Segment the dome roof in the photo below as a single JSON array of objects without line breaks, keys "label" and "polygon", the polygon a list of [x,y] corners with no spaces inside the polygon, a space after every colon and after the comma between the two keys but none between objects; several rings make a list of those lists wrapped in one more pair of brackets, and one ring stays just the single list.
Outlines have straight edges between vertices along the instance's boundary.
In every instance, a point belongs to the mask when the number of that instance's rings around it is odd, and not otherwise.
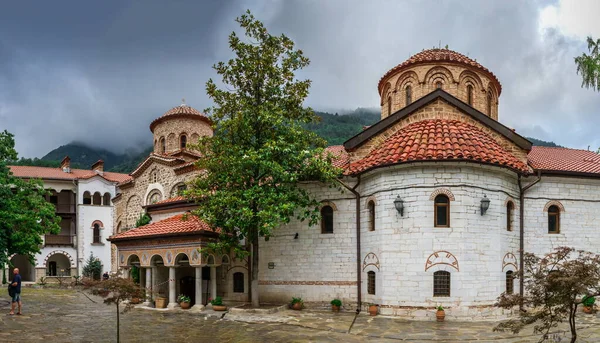
[{"label": "dome roof", "polygon": [[380,80],[378,86],[379,93],[381,92],[385,83],[384,82],[389,76],[404,68],[418,64],[437,62],[442,62],[459,64],[478,69],[485,74],[487,74],[496,85],[498,92],[498,97],[501,92],[501,84],[495,75],[489,70],[474,60],[460,53],[447,49],[427,49],[429,50],[424,50],[412,56],[405,61],[389,70]]},{"label": "dome roof", "polygon": [[183,104],[170,109],[166,112],[160,117],[154,120],[150,125],[150,129],[153,133],[155,127],[161,122],[171,118],[178,117],[184,117],[193,118],[197,119],[202,120],[210,124],[211,122],[209,118],[202,113],[196,109],[186,104]]}]

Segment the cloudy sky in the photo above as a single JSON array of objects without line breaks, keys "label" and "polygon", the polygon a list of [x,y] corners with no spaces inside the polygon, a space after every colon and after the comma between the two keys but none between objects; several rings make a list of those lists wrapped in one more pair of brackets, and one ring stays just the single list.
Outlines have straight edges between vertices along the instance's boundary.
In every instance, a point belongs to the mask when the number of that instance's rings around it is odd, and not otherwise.
[{"label": "cloudy sky", "polygon": [[500,100],[500,121],[522,134],[576,148],[598,148],[600,144],[600,93],[582,88],[573,58],[587,51],[585,36],[600,37],[600,1],[590,0],[526,1],[470,1],[256,0],[192,1],[48,1],[0,3],[0,130],[6,129],[15,134],[18,152],[24,157],[40,157],[55,147],[75,140],[121,153],[125,148],[142,147],[152,143],[148,123],[185,99],[187,103],[201,110],[211,104],[204,91],[205,81],[217,77],[211,67],[214,63],[231,57],[226,36],[237,27],[234,18],[249,8],[275,34],[285,33],[292,38],[311,60],[311,65],[298,75],[314,81],[307,104],[318,110],[336,110],[378,106],[377,82],[386,71],[415,53],[440,44],[470,56],[494,72],[504,86]]}]

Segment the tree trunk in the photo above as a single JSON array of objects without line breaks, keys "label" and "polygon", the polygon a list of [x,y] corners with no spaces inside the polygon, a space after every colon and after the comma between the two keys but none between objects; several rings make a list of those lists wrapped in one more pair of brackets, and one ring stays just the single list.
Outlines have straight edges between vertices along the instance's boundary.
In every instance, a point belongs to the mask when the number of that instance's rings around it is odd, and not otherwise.
[{"label": "tree trunk", "polygon": [[257,308],[260,306],[259,301],[259,293],[258,289],[259,285],[258,275],[259,269],[258,270],[259,256],[259,242],[258,233],[253,236],[252,246],[251,275],[251,287],[252,292],[251,294],[252,306]]},{"label": "tree trunk", "polygon": [[575,305],[571,312],[569,320],[571,332],[571,343],[575,343],[577,338],[576,327],[575,317],[576,318],[577,305]]},{"label": "tree trunk", "polygon": [[117,301],[116,305],[117,309],[117,343],[120,343],[120,326],[119,309],[119,304]]}]

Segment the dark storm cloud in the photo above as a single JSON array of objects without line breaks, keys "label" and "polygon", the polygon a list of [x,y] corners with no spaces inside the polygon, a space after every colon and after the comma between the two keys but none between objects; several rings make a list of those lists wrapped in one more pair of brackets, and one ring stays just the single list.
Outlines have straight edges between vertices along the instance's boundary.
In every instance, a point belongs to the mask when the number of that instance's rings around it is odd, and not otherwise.
[{"label": "dark storm cloud", "polygon": [[315,108],[336,110],[378,106],[377,82],[386,71],[415,53],[440,44],[470,56],[494,72],[504,86],[500,101],[500,120],[520,133],[574,147],[600,146],[595,130],[599,123],[600,95],[581,88],[572,58],[586,50],[583,41],[566,37],[556,30],[540,31],[538,21],[541,4],[528,2],[450,1],[413,2],[385,1],[286,0],[282,1],[127,2],[69,3],[37,3],[26,8],[21,5],[4,5],[0,14],[0,127],[15,133],[20,154],[27,156],[40,156],[58,145],[75,140],[120,151],[127,147],[150,144],[148,123],[185,97],[188,103],[200,109],[210,105],[203,89],[208,77],[215,77],[211,64],[230,57],[226,35],[237,26],[232,20],[249,7],[275,34],[284,33],[293,38],[313,63],[298,76],[314,80],[308,104]]}]

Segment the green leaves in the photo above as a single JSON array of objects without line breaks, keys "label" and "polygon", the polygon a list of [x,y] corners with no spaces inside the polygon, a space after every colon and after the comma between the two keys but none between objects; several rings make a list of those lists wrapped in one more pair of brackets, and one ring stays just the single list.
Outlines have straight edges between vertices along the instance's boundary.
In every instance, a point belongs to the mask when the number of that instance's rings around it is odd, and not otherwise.
[{"label": "green leaves", "polygon": [[590,88],[593,90],[600,91],[600,39],[598,39],[595,42],[591,36],[587,37],[588,48],[590,55],[584,53],[580,56],[575,58],[575,62],[577,66],[577,74],[581,74],[582,78],[582,87]]}]

